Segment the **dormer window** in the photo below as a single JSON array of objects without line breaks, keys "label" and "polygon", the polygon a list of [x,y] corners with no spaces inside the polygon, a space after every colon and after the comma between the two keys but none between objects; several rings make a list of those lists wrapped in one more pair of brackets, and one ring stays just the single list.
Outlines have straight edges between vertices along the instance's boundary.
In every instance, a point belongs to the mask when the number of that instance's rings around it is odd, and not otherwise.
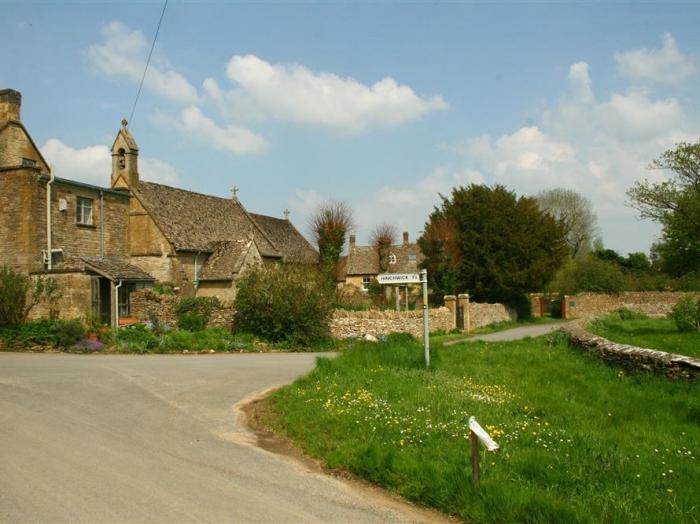
[{"label": "dormer window", "polygon": [[126,165],[125,164],[125,150],[121,147],[118,151],[118,165],[119,169],[125,169]]},{"label": "dormer window", "polygon": [[35,167],[37,166],[37,162],[35,160],[26,158],[22,158],[22,167]]},{"label": "dormer window", "polygon": [[391,253],[389,256],[389,264],[394,265],[392,264],[396,264],[397,260],[397,258],[395,254]]}]

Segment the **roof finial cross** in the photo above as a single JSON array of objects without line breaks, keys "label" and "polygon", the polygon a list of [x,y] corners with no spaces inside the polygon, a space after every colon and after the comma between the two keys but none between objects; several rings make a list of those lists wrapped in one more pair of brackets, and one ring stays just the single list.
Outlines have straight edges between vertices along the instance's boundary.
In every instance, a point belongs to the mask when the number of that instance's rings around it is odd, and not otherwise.
[{"label": "roof finial cross", "polygon": [[289,209],[285,209],[283,212],[284,215],[286,220],[290,220],[289,219],[290,212]]},{"label": "roof finial cross", "polygon": [[236,186],[232,186],[234,187],[231,190],[231,191],[233,195],[233,199],[236,200],[237,200],[237,194],[239,190],[240,189]]}]

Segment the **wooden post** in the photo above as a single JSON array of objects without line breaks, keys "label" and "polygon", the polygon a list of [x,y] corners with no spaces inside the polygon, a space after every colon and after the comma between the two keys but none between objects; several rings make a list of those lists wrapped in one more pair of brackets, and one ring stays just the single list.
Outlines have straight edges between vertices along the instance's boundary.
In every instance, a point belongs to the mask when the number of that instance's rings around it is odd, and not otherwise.
[{"label": "wooden post", "polygon": [[475,486],[478,486],[480,481],[479,449],[479,439],[474,431],[470,431],[472,454],[471,458],[472,460],[472,479]]}]

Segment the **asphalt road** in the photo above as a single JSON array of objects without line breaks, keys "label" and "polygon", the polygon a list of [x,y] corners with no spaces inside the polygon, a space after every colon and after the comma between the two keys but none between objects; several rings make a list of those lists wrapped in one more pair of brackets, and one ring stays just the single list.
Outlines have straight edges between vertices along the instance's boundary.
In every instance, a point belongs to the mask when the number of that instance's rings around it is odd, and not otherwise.
[{"label": "asphalt road", "polygon": [[498,332],[488,334],[471,336],[467,338],[445,342],[444,345],[448,346],[466,342],[481,341],[491,342],[519,340],[529,337],[537,337],[557,330],[567,323],[561,322],[546,324],[537,324],[519,327],[514,328]]},{"label": "asphalt road", "polygon": [[316,354],[275,354],[140,356],[0,353],[0,522],[400,522],[433,520],[417,510],[352,484],[313,471],[292,460],[257,448],[245,427],[238,423],[232,406],[251,393],[292,380],[313,368]]}]

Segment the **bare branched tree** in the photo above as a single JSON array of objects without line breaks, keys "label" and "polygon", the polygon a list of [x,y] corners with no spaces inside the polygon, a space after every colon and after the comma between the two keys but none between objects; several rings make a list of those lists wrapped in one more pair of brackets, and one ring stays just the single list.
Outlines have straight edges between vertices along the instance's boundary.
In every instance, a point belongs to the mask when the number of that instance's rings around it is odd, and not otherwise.
[{"label": "bare branched tree", "polygon": [[586,254],[592,249],[592,244],[598,231],[597,224],[597,218],[593,210],[592,202],[576,191],[560,188],[540,192],[536,197],[539,208],[548,213],[563,224],[566,232],[566,240],[571,254],[573,258]]},{"label": "bare branched tree", "polygon": [[348,233],[353,229],[353,215],[352,210],[346,202],[330,201],[319,206],[310,219],[309,227],[318,247],[322,268],[330,274],[335,274],[335,270]]},{"label": "bare branched tree", "polygon": [[388,268],[388,259],[390,247],[396,242],[397,234],[397,229],[393,224],[387,223],[381,223],[376,226],[370,236],[370,242],[377,252],[379,259],[379,266],[381,271],[386,271]]}]

